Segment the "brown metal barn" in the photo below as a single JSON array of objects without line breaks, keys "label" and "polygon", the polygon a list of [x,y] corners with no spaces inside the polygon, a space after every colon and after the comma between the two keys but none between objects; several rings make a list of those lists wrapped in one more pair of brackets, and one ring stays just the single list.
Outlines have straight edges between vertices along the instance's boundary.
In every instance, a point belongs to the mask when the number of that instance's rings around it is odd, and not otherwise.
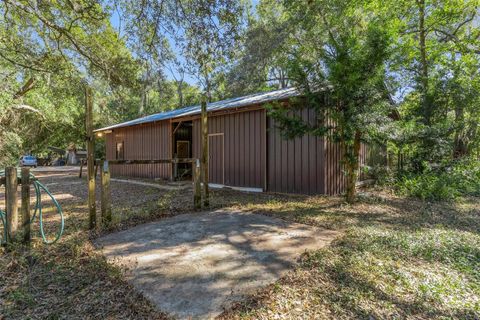
[{"label": "brown metal barn", "polygon": [[[272,118],[268,117],[264,105],[273,101],[287,102],[291,98],[300,95],[294,88],[280,90],[210,103],[207,108],[208,113],[209,151],[209,181],[214,185],[243,188],[247,190],[310,194],[337,194],[344,191],[345,181],[341,163],[341,152],[339,146],[320,137],[306,136],[290,140],[283,139]],[[201,146],[200,117],[200,105],[157,114],[99,129],[95,132],[104,132],[106,139],[106,159],[139,160],[162,159],[170,159],[176,156],[180,158],[200,158]],[[171,164],[126,164],[124,165],[112,165],[112,175],[119,176],[172,179],[173,169]],[[300,114],[305,120],[314,121],[314,111],[310,109],[303,109]],[[367,150],[363,145],[361,158],[364,163],[367,159]]]}]

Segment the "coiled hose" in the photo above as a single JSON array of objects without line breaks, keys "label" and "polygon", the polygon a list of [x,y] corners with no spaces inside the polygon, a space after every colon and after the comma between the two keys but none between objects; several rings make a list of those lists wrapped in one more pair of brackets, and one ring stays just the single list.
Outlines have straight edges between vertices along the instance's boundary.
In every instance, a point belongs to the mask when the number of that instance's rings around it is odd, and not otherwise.
[{"label": "coiled hose", "polygon": [[[43,184],[39,182],[37,178],[30,172],[30,179],[33,185],[35,191],[36,197],[36,202],[33,215],[30,221],[32,225],[38,212],[40,232],[42,239],[45,244],[52,244],[58,241],[61,237],[63,233],[64,229],[64,218],[62,209],[59,203]],[[58,213],[60,217],[60,226],[56,235],[54,239],[50,241],[47,239],[43,223],[42,203],[41,198],[42,194],[42,190],[50,197],[55,206]],[[3,235],[0,239],[0,243],[5,243],[7,240],[6,213],[0,209],[0,219],[4,229]],[[0,169],[0,177],[5,177],[5,171]],[[19,169],[17,169],[18,175],[19,177]]]}]

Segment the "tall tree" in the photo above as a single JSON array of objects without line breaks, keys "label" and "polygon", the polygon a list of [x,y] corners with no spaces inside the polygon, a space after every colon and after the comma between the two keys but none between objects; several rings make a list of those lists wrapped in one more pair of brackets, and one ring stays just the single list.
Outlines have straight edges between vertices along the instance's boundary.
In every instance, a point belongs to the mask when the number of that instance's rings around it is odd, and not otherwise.
[{"label": "tall tree", "polygon": [[184,70],[196,77],[211,101],[213,91],[212,80],[214,76],[230,56],[235,43],[238,39],[239,30],[243,24],[244,2],[239,0],[217,0],[211,1],[203,0],[199,1],[185,0],[156,1],[147,0],[138,5],[127,7],[133,22],[137,27],[138,32],[148,36],[144,37],[137,35],[138,40],[148,43],[158,43],[163,39],[169,39],[172,44],[172,50],[182,58],[176,61],[182,61]]},{"label": "tall tree", "polygon": [[42,152],[48,144],[60,146],[81,142],[83,138],[81,120],[83,105],[82,101],[84,80],[93,81],[100,78],[107,83],[110,90],[125,86],[132,86],[136,84],[138,65],[110,25],[108,12],[101,2],[92,0],[59,2],[53,1],[5,0],[0,3],[0,64],[2,68],[4,84],[0,100],[0,149],[16,152],[0,152],[0,163],[11,163],[22,152]]},{"label": "tall tree", "polygon": [[[479,69],[471,66],[479,61],[480,33],[476,24],[480,2],[476,0],[450,0],[446,1],[426,0],[416,0],[413,6],[411,1],[384,1],[381,7],[390,15],[391,24],[396,26],[397,40],[394,44],[394,62],[391,71],[395,72],[397,77],[402,79],[403,89],[407,88],[407,95],[403,101],[404,121],[417,121],[416,137],[412,137],[412,142],[416,146],[411,148],[414,152],[411,156],[415,168],[420,171],[424,169],[427,162],[439,162],[446,157],[464,155],[468,153],[462,141],[466,138],[470,141],[477,130],[472,127],[472,121],[467,119],[476,114],[474,104],[475,99],[467,92],[472,92],[471,84],[475,83],[475,78]],[[463,130],[466,125],[469,129]]]},{"label": "tall tree", "polygon": [[[318,119],[315,123],[307,122],[292,114],[288,108],[273,108],[271,114],[278,122],[285,135],[290,138],[306,134],[321,136],[340,144],[342,149],[347,181],[346,200],[353,203],[355,196],[355,188],[359,167],[359,154],[361,142],[373,139],[387,120],[387,116],[391,109],[385,86],[386,74],[385,69],[386,61],[389,55],[390,37],[385,21],[369,13],[372,8],[368,3],[364,6],[353,0],[324,0],[315,2],[307,1],[286,1],[286,8],[293,24],[301,26],[295,36],[298,40],[289,62],[289,75],[300,89],[305,93],[307,104],[315,109]],[[323,88],[330,88],[326,98],[321,92]]]},{"label": "tall tree", "polygon": [[284,12],[282,4],[275,0],[265,0],[258,3],[256,7],[256,15],[252,15],[248,20],[248,26],[244,33],[235,56],[235,60],[228,72],[227,76],[228,88],[231,96],[237,96],[259,91],[284,88],[291,85],[288,77],[286,65],[287,58],[295,42],[292,38],[295,32],[296,26],[289,23],[287,14]]}]

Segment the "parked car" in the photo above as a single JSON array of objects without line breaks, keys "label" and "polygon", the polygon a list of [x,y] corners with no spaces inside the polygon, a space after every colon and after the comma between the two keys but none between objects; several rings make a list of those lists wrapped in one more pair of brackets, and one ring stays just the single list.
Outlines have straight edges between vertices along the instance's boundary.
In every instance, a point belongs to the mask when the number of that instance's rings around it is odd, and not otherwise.
[{"label": "parked car", "polygon": [[38,164],[37,162],[37,158],[33,156],[21,156],[19,162],[19,166],[32,166],[36,168]]}]

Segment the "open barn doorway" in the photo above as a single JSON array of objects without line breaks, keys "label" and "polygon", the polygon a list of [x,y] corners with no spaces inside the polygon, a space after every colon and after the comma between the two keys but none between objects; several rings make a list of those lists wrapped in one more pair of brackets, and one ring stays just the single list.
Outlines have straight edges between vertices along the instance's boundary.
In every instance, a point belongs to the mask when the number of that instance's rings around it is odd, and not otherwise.
[{"label": "open barn doorway", "polygon": [[[179,159],[192,157],[192,131],[193,125],[192,121],[181,121],[177,122],[172,122],[172,149],[173,158],[179,158]],[[174,180],[184,180],[191,179],[192,175],[191,168],[192,168],[191,164],[187,163],[180,163],[172,165],[172,176]]]}]

